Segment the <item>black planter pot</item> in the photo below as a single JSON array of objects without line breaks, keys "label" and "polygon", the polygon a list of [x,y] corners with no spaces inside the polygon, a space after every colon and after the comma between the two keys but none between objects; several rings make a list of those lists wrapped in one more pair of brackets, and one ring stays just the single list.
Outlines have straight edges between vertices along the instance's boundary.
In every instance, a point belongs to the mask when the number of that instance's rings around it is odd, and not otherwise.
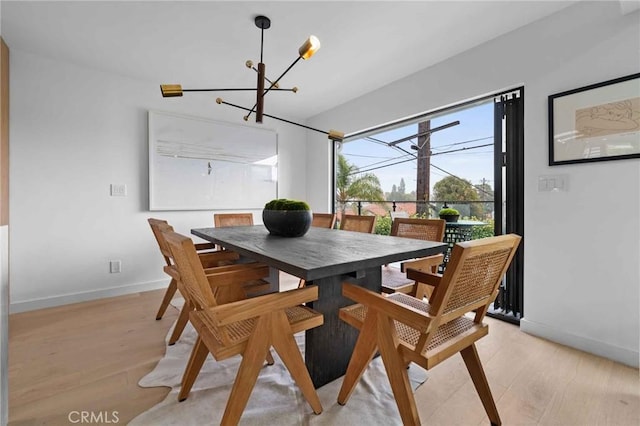
[{"label": "black planter pot", "polygon": [[286,237],[299,237],[304,235],[309,230],[313,218],[311,210],[297,210],[293,211],[283,210],[268,210],[264,209],[262,214],[263,222],[265,226],[271,234]]},{"label": "black planter pot", "polygon": [[459,216],[460,215],[439,215],[440,219],[444,219],[447,222],[458,222]]}]

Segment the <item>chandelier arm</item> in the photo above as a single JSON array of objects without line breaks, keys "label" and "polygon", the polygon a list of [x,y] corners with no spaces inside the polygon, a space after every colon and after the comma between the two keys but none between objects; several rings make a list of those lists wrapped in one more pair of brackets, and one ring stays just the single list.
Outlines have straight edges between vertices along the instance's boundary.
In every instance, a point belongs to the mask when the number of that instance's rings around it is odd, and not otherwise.
[{"label": "chandelier arm", "polygon": [[[268,78],[265,76],[264,75],[264,79],[273,86],[274,86],[274,89],[271,90],[276,90],[280,87],[278,85],[273,82]],[[257,73],[258,73],[258,69],[252,66],[251,69],[252,69]]]},{"label": "chandelier arm", "polygon": [[286,74],[291,70],[302,57],[298,56],[288,68],[277,78],[263,94],[263,96],[267,94],[275,85],[279,83],[279,82],[284,76]]},{"label": "chandelier arm", "polygon": [[[186,92],[200,92],[223,91],[256,91],[256,88],[227,88],[223,89],[184,89],[181,91]],[[286,91],[295,92],[299,89],[295,88],[275,88],[271,90],[278,91]]]},{"label": "chandelier arm", "polygon": [[264,97],[280,80],[280,79],[284,77],[284,75],[288,73],[292,67],[303,57],[299,56],[298,56],[288,68],[272,83],[271,84],[269,88],[264,91],[264,93],[259,93],[257,94],[258,98],[258,100],[250,110],[247,116],[248,118],[257,106],[260,99]]},{"label": "chandelier arm", "polygon": [[[294,125],[301,127],[327,135],[330,133],[328,132],[308,126],[301,124],[285,119],[281,118],[268,114],[263,114],[264,116],[281,121]],[[227,102],[219,98],[218,97],[217,103],[226,105],[230,106],[246,111],[250,111],[250,109],[245,107],[240,106],[232,103]]]},{"label": "chandelier arm", "polygon": [[217,89],[184,89],[181,91],[186,92],[202,92],[221,91],[256,91],[256,89],[254,88],[223,88],[225,89],[219,88],[215,88]]}]

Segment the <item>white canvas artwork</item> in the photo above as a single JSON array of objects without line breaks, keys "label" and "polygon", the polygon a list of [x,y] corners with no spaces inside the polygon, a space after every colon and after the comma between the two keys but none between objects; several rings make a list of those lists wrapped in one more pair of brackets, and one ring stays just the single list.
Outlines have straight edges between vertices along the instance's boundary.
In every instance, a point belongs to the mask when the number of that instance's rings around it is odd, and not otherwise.
[{"label": "white canvas artwork", "polygon": [[277,133],[272,130],[215,121],[201,118],[154,111],[149,111],[149,198],[150,210],[205,210],[262,208],[266,202],[277,197]]}]

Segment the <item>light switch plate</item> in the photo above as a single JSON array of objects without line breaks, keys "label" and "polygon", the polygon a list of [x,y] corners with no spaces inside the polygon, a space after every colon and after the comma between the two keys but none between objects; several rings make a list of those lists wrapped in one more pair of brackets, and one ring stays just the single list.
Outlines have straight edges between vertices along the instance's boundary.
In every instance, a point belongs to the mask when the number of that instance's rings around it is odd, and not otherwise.
[{"label": "light switch plate", "polygon": [[110,192],[111,196],[118,196],[123,197],[127,195],[127,191],[126,184],[111,184],[110,187]]},{"label": "light switch plate", "polygon": [[540,175],[538,179],[538,192],[553,192],[568,191],[568,175],[562,175]]}]

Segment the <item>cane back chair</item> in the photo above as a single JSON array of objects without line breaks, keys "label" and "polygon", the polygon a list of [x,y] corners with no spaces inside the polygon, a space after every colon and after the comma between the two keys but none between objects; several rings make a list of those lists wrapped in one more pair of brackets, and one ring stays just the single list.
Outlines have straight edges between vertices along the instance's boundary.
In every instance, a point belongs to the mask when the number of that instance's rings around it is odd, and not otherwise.
[{"label": "cane back chair", "polygon": [[[199,253],[198,256],[203,267],[208,276],[219,279],[229,272],[234,272],[233,277],[235,285],[230,285],[216,289],[219,303],[226,303],[243,299],[260,292],[268,291],[271,285],[262,279],[270,275],[267,266],[256,262],[248,263],[234,264],[234,260],[238,259],[238,255],[234,252],[222,251]],[[167,265],[163,269],[165,273],[171,277],[170,289],[173,285],[173,291],[166,303],[168,304],[178,288],[184,299],[184,303],[167,344],[173,345],[180,337],[189,319],[189,312],[195,308],[186,295],[169,248],[165,239],[165,233],[175,231],[166,221],[154,221],[151,226]]]},{"label": "cane back chair", "polygon": [[[215,245],[211,243],[200,243],[195,245],[196,250],[200,252],[199,256],[204,267],[206,268],[232,264],[240,257],[235,253],[230,252],[224,253],[214,253]],[[161,234],[161,227],[169,225],[167,221],[154,218],[148,218],[148,222],[167,266],[171,266],[170,254]],[[172,277],[156,315],[156,320],[160,320],[164,314],[170,302],[173,298],[177,289],[177,281]]]},{"label": "cane back chair", "polygon": [[[514,255],[521,238],[515,234],[505,235],[459,243],[454,246],[450,262],[443,276],[423,271],[409,270],[409,274],[415,280],[433,285],[435,289],[429,304],[404,293],[394,293],[385,296],[348,283],[343,284],[343,295],[359,303],[340,309],[340,318],[360,331],[338,398],[339,404],[346,404],[353,390],[376,351],[380,352],[402,420],[404,425],[421,425],[408,377],[406,366],[413,362],[428,370],[455,354],[460,352],[491,423],[497,425],[502,424],[475,346],[476,341],[488,334],[488,326],[482,321],[490,305],[497,296],[500,283]],[[474,317],[468,317],[466,313],[474,313]]]},{"label": "cane back chair", "polygon": [[[424,286],[419,286],[412,280],[407,277],[405,273],[408,268],[416,269],[426,271],[437,272],[437,268],[443,261],[443,255],[440,254],[409,261],[403,262],[400,269],[398,268],[386,265],[382,270],[382,292],[389,293],[399,292],[409,294],[420,299],[431,294],[430,287]],[[394,236],[431,241],[442,242],[444,237],[446,221],[439,219],[403,218],[399,217],[393,220],[391,232],[390,236]],[[420,290],[420,294],[416,293]]]},{"label": "cane back chair", "polygon": [[375,229],[376,216],[349,215],[346,214],[342,216],[340,223],[340,230],[368,233],[373,233]]},{"label": "cane back chair", "polygon": [[317,300],[319,291],[316,286],[265,295],[226,304],[219,304],[210,286],[213,282],[206,276],[192,242],[189,238],[176,233],[167,233],[165,236],[186,291],[198,309],[190,313],[190,320],[199,333],[184,374],[178,398],[181,402],[188,397],[192,386],[209,352],[218,361],[241,354],[242,360],[221,421],[223,425],[237,425],[243,412],[269,350],[272,346],[280,356],[296,383],[316,414],[323,412],[321,404],[294,338],[294,333],[323,325],[323,315],[301,304]]},{"label": "cane back chair", "polygon": [[313,213],[312,215],[313,217],[311,226],[332,229],[334,228],[336,220],[336,213]]}]

